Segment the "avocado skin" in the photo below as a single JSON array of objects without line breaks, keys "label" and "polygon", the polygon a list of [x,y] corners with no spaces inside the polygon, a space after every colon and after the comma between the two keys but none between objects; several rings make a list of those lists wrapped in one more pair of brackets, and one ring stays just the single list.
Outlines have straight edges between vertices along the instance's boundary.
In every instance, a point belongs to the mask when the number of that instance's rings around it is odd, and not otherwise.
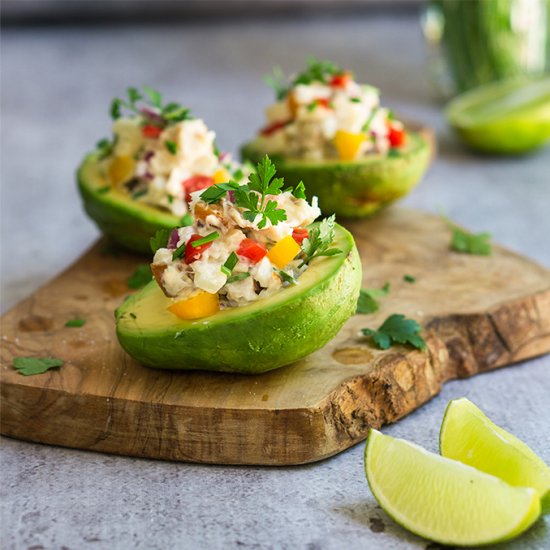
[{"label": "avocado skin", "polygon": [[[360,161],[344,162],[339,160],[319,161],[292,159],[286,159],[279,155],[270,155],[277,167],[278,176],[284,177],[287,184],[295,185],[301,180],[305,183],[307,199],[318,196],[320,209],[325,215],[334,213],[338,216],[350,218],[361,218],[370,216],[382,208],[408,193],[421,179],[429,164],[431,152],[427,140],[418,133],[407,132],[409,143],[394,157],[378,156]],[[242,159],[256,164],[266,153],[257,149],[257,141],[251,141],[241,148]]]},{"label": "avocado skin", "polygon": [[99,190],[108,184],[99,173],[97,155],[93,153],[85,157],[77,172],[77,179],[78,187],[83,203],[85,211],[103,233],[116,243],[126,248],[142,254],[151,254],[149,240],[159,229],[176,227],[179,222],[179,218],[150,206],[141,204],[116,190],[111,190],[105,193]]},{"label": "avocado skin", "polygon": [[130,314],[143,297],[152,293],[158,296],[163,308],[169,303],[154,281],[124,302],[116,311],[117,336],[122,347],[133,357],[146,366],[154,368],[220,371],[248,374],[258,374],[298,361],[326,344],[355,311],[361,282],[361,263],[352,236],[338,225],[339,241],[336,245],[343,250],[344,254],[318,260],[309,269],[319,270],[319,282],[308,288],[297,290],[297,287],[290,287],[271,297],[233,310],[227,319],[215,319],[218,315],[223,316],[225,312],[192,323],[178,320],[170,314],[166,318],[171,324],[153,331],[138,326],[142,311],[133,319]]}]

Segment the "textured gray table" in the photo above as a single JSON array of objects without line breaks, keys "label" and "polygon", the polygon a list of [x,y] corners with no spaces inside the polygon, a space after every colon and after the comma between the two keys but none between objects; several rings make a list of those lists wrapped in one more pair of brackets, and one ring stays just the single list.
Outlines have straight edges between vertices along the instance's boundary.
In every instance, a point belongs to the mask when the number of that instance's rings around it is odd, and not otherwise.
[{"label": "textured gray table", "polygon": [[[424,182],[403,204],[434,211],[441,207],[455,220],[473,229],[490,231],[498,241],[550,267],[550,149],[522,159],[481,158],[465,152],[448,132],[424,75],[422,39],[414,17],[348,16],[328,19],[278,20],[196,24],[192,26],[6,29],[2,37],[2,310],[8,309],[73,261],[98,236],[94,226],[83,217],[74,182],[74,170],[84,152],[109,131],[107,109],[110,99],[132,84],[149,83],[188,105],[218,131],[220,147],[234,151],[262,122],[262,109],[273,97],[259,79],[277,63],[289,71],[299,68],[307,54],[330,58],[355,70],[359,79],[380,86],[386,102],[403,115],[430,123],[439,131],[440,155]],[[397,527],[377,506],[363,477],[362,444],[322,463],[292,468],[220,467],[136,460],[2,439],[2,537],[4,549],[111,548],[287,548],[292,549],[437,548]],[[550,356],[447,385],[440,396],[384,432],[409,439],[435,451],[439,425],[448,399],[467,395],[504,427],[519,435],[550,463]],[[550,548],[550,520],[546,517],[519,540],[501,548]]]}]

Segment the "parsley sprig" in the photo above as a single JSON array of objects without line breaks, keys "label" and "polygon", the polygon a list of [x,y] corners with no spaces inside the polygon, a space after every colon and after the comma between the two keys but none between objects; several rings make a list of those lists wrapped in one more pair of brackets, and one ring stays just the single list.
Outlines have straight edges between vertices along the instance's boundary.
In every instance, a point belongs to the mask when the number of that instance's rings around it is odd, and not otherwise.
[{"label": "parsley sprig", "polygon": [[173,102],[163,105],[163,99],[161,94],[156,90],[148,86],[143,86],[142,92],[134,87],[127,88],[127,99],[114,98],[111,104],[110,111],[111,117],[115,120],[123,116],[123,109],[143,117],[144,123],[163,128],[184,120],[192,118],[190,114],[190,109],[183,107],[179,104]]},{"label": "parsley sprig", "polygon": [[62,359],[47,357],[43,358],[27,357],[17,357],[13,359],[13,367],[21,374],[27,376],[41,374],[52,368],[60,367],[65,363]]},{"label": "parsley sprig", "polygon": [[307,68],[304,72],[299,73],[291,80],[289,85],[280,67],[274,67],[272,74],[264,77],[264,82],[274,89],[276,96],[279,101],[283,99],[288,93],[291,88],[299,84],[303,84],[307,85],[313,82],[328,82],[332,76],[343,74],[345,71],[332,62],[327,60],[319,60],[313,57],[309,57],[307,61]]},{"label": "parsley sprig", "polygon": [[386,282],[384,286],[380,289],[368,288],[364,288],[360,289],[360,294],[358,299],[356,313],[359,314],[370,314],[378,311],[379,307],[378,299],[387,296],[390,290],[390,283]]},{"label": "parsley sprig", "polygon": [[335,247],[330,247],[335,237],[335,216],[331,215],[309,229],[309,237],[303,240],[302,245],[302,249],[304,256],[299,267],[309,264],[313,259],[323,256],[332,256],[344,252],[340,249]]},{"label": "parsley sprig", "polygon": [[370,337],[377,347],[383,350],[389,349],[392,344],[407,344],[417,349],[425,350],[426,344],[420,333],[421,327],[418,322],[413,319],[407,319],[403,314],[392,314],[387,318],[377,330],[366,328],[362,329],[363,334]]},{"label": "parsley sprig", "polygon": [[[214,185],[207,188],[199,197],[208,204],[217,202],[226,196],[229,191],[234,193],[235,205],[243,209],[242,215],[247,221],[254,222],[259,216],[258,228],[262,229],[266,226],[268,221],[275,225],[287,219],[286,212],[278,207],[278,202],[267,197],[281,194],[284,183],[284,178],[275,178],[276,168],[269,156],[265,156],[258,164],[255,171],[250,173],[247,184],[241,185],[234,181]],[[285,189],[290,192],[297,198],[306,199],[304,182],[299,182],[295,188]]]},{"label": "parsley sprig", "polygon": [[476,233],[472,233],[458,226],[450,219],[443,215],[443,219],[451,230],[452,232],[450,247],[453,251],[474,255],[482,255],[489,256],[492,252],[492,246],[490,242],[491,234],[487,232]]}]

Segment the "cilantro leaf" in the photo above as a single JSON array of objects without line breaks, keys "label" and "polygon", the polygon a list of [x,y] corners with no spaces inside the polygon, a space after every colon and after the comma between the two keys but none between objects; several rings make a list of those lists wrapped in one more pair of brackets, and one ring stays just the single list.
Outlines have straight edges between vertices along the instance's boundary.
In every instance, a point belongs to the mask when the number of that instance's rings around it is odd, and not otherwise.
[{"label": "cilantro leaf", "polygon": [[490,241],[491,237],[490,233],[485,232],[474,234],[453,226],[453,232],[451,242],[451,249],[458,252],[474,255],[490,255],[492,251],[492,247]]},{"label": "cilantro leaf", "polygon": [[403,276],[403,280],[406,282],[411,283],[411,284],[416,282],[416,278],[413,276],[409,274],[406,274]]},{"label": "cilantro leaf", "polygon": [[286,96],[288,92],[288,86],[286,82],[286,79],[282,70],[280,67],[277,66],[273,68],[272,74],[264,76],[263,81],[275,91],[276,97],[278,101],[282,100]]},{"label": "cilantro leaf", "polygon": [[231,182],[216,184],[206,188],[200,196],[201,200],[209,204],[217,202],[223,198],[228,191],[237,191],[241,186],[236,182],[231,181]]},{"label": "cilantro leaf", "polygon": [[311,56],[308,60],[308,66],[307,70],[297,75],[292,82],[292,86],[295,86],[299,84],[310,84],[313,82],[327,82],[331,76],[344,73],[343,69],[342,69],[330,61],[326,60],[319,60]]},{"label": "cilantro leaf", "polygon": [[335,236],[335,216],[332,215],[311,227],[309,231],[309,237],[303,240],[302,245],[302,249],[304,257],[300,265],[300,267],[310,263],[313,259],[322,256],[331,256],[342,253],[342,250],[334,247],[330,249],[330,246],[334,240]]},{"label": "cilantro leaf", "polygon": [[127,91],[128,99],[132,105],[135,105],[135,103],[143,98],[143,97],[139,91],[134,87],[131,87],[127,89]]},{"label": "cilantro leaf", "polygon": [[153,253],[155,253],[158,249],[166,247],[168,243],[172,230],[173,229],[164,228],[157,231],[154,236],[150,238],[150,245]]},{"label": "cilantro leaf", "polygon": [[52,368],[60,367],[64,364],[64,360],[53,358],[45,358],[23,357],[17,357],[13,359],[13,367],[21,374],[26,376],[40,374],[45,372]]},{"label": "cilantro leaf", "polygon": [[144,286],[151,281],[152,277],[152,273],[149,264],[140,264],[136,269],[132,275],[127,279],[127,284],[129,288],[134,289],[138,289]]},{"label": "cilantro leaf", "polygon": [[360,294],[358,299],[356,313],[359,314],[368,314],[376,312],[379,308],[379,304],[377,299],[385,296],[389,293],[390,287],[389,281],[380,289],[365,288],[360,290]]},{"label": "cilantro leaf", "polygon": [[144,93],[148,96],[153,106],[160,109],[162,105],[162,95],[156,90],[144,84],[143,89]]},{"label": "cilantro leaf", "polygon": [[292,195],[297,198],[300,199],[306,199],[305,188],[303,181],[300,181],[291,191]]},{"label": "cilantro leaf", "polygon": [[268,155],[265,155],[263,159],[257,164],[256,171],[252,172],[249,177],[248,185],[242,186],[235,190],[235,204],[240,207],[246,209],[242,216],[249,221],[254,222],[257,216],[262,216],[257,226],[261,229],[265,227],[268,220],[274,225],[287,219],[286,212],[282,209],[277,209],[278,203],[272,200],[266,200],[267,195],[277,195],[281,193],[281,189],[284,183],[284,178],[274,178],[277,170]]},{"label": "cilantro leaf", "polygon": [[65,327],[81,327],[85,325],[86,321],[85,319],[79,318],[75,318],[70,320],[69,320],[65,323]]},{"label": "cilantro leaf", "polygon": [[362,329],[362,333],[367,336],[370,336],[372,340],[380,349],[385,350],[394,344],[407,344],[417,349],[425,350],[426,346],[425,342],[420,333],[421,327],[416,320],[406,318],[401,314],[393,314],[388,317],[377,330],[366,328]]}]

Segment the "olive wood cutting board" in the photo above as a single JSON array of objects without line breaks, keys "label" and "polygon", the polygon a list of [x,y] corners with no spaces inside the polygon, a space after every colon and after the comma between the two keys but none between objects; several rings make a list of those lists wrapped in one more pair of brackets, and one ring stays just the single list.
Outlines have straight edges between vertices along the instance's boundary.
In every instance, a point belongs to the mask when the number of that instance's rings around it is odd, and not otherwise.
[{"label": "olive wood cutting board", "polygon": [[[380,287],[389,280],[392,289],[375,314],[353,316],[331,343],[302,361],[265,374],[253,376],[220,373],[164,371],[145,368],[129,357],[116,342],[113,310],[129,292],[125,281],[143,259],[123,252],[117,257],[105,252],[101,241],[67,270],[2,317],[1,434],[42,443],[134,456],[209,463],[284,465],[316,461],[335,454],[366,438],[368,429],[398,420],[437,394],[445,381],[501,367],[550,351],[550,272],[528,259],[497,246],[490,257],[465,255],[449,251],[450,230],[439,217],[411,210],[389,209],[372,220],[349,223],[362,256],[365,287]],[[423,323],[427,349],[426,353],[400,346],[383,351],[373,348],[359,330],[364,327],[376,328],[391,313],[402,313]],[[40,375],[25,377],[10,366],[15,356],[53,356],[66,360],[62,367]],[[77,316],[87,319],[83,328],[66,328],[64,322]],[[414,284],[402,280],[405,273],[417,278]]]}]

